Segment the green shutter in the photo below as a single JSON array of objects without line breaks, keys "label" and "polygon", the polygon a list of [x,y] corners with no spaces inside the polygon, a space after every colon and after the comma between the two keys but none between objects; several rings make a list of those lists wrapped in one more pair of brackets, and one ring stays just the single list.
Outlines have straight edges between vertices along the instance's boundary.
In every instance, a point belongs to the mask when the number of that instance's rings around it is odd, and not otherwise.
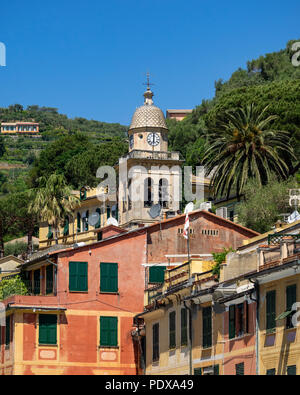
[{"label": "green shutter", "polygon": [[48,265],[46,268],[46,294],[51,294],[53,291],[53,265]]},{"label": "green shutter", "polygon": [[164,274],[166,270],[166,267],[164,266],[153,266],[149,268],[149,283],[164,283]]},{"label": "green shutter", "polygon": [[292,307],[295,302],[296,304],[297,294],[297,288],[296,284],[292,284],[294,285],[288,286],[286,288],[286,310],[287,312],[291,312],[286,318],[286,328],[288,329],[293,327],[292,320],[292,315],[293,317],[292,311]]},{"label": "green shutter", "polygon": [[114,346],[118,346],[118,318],[116,317],[100,317],[100,345],[104,347],[107,346],[107,347]]},{"label": "green shutter", "polygon": [[48,225],[48,232],[47,237],[48,239],[52,239],[53,238],[53,234],[52,227],[51,225]]},{"label": "green shutter", "polygon": [[40,293],[40,269],[34,271],[34,295],[39,295]]},{"label": "green shutter", "polygon": [[68,216],[65,220],[64,228],[63,230],[63,234],[64,236],[68,236],[69,234],[69,219]]},{"label": "green shutter", "polygon": [[154,362],[159,360],[159,324],[157,323],[158,324],[154,324],[152,328],[152,343],[153,347],[152,352],[153,350],[152,357],[153,362]]},{"label": "green shutter", "polygon": [[184,307],[182,310],[181,308],[181,346],[187,345],[187,311]]},{"label": "green shutter", "polygon": [[118,291],[118,264],[116,263],[101,263],[100,266],[100,291],[102,292],[117,293]]},{"label": "green shutter", "polygon": [[276,320],[275,322],[276,316],[276,290],[267,292],[266,297],[266,330],[270,332],[273,332],[276,327]]},{"label": "green shutter", "polygon": [[81,217],[80,213],[77,213],[77,233],[80,233],[81,231]]},{"label": "green shutter", "polygon": [[219,365],[214,365],[214,375],[219,375]]},{"label": "green shutter", "polygon": [[107,207],[107,219],[111,218],[110,217],[111,208],[109,207]]},{"label": "green shutter", "polygon": [[40,314],[39,317],[39,344],[56,345],[57,343],[57,315],[52,315]]},{"label": "green shutter", "polygon": [[88,263],[86,262],[69,262],[69,291],[86,292],[88,291]]},{"label": "green shutter", "polygon": [[[11,334],[11,316],[7,316],[9,317],[6,317],[6,321],[5,334],[5,344],[8,345],[10,344]],[[0,328],[1,330],[1,326]]]},{"label": "green shutter", "polygon": [[203,326],[202,330],[203,334],[203,348],[208,348],[212,346],[212,311],[211,307],[205,307],[207,308],[203,308],[202,315],[202,322]]},{"label": "green shutter", "polygon": [[169,314],[169,349],[173,349],[176,348],[176,312],[174,311]]},{"label": "green shutter", "polygon": [[297,375],[296,369],[296,365],[292,365],[294,366],[288,366],[287,369],[287,375]]},{"label": "green shutter", "polygon": [[194,375],[202,375],[202,368],[195,368],[194,371]]},{"label": "green shutter", "polygon": [[276,370],[274,367],[273,369],[269,369],[266,371],[266,375],[272,375],[270,376],[276,375]]},{"label": "green shutter", "polygon": [[232,339],[236,337],[236,322],[235,315],[236,317],[235,310],[235,305],[233,305],[229,307],[229,339]]},{"label": "green shutter", "polygon": [[239,363],[241,364],[237,364],[236,367],[236,375],[244,375],[244,363]]}]

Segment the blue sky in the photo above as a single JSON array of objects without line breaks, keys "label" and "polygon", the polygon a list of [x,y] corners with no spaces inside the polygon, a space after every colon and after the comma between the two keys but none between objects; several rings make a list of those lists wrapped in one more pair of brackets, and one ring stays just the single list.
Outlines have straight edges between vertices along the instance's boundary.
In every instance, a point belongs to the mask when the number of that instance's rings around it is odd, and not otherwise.
[{"label": "blue sky", "polygon": [[189,0],[184,1],[174,0],[53,0],[49,1],[31,0],[9,0],[1,3],[0,41],[7,46],[7,67],[0,67],[0,107],[16,103],[55,107],[70,117],[80,116],[101,121],[129,124],[135,108],[142,104],[146,72],[150,71],[156,103],[164,111],[168,108],[193,108],[203,100],[214,96],[214,81],[222,77],[225,81],[239,67],[245,67],[247,61],[269,52],[284,48],[288,40],[300,38],[299,18],[300,12],[300,0],[253,0],[249,2],[238,0],[219,1]]}]

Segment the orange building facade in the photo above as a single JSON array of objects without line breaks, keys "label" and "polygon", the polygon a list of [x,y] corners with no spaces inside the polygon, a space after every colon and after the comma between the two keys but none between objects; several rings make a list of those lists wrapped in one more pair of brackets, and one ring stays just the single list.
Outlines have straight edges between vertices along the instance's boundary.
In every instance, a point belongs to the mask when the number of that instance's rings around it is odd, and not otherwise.
[{"label": "orange building facade", "polygon": [[5,301],[7,311],[6,328],[2,328],[0,362],[0,373],[24,375],[43,374],[74,375],[78,374],[91,375],[135,375],[139,373],[138,350],[131,336],[133,317],[143,309],[144,277],[144,269],[141,263],[145,262],[145,232],[139,234],[135,232],[76,249],[68,249],[42,255],[34,261],[30,262],[23,267],[27,281],[31,286],[31,295],[9,297]]}]

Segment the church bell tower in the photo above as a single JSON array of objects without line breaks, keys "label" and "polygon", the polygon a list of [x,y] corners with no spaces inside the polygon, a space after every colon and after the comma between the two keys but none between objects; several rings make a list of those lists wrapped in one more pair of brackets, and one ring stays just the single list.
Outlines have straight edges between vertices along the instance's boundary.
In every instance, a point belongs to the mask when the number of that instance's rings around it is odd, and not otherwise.
[{"label": "church bell tower", "polygon": [[[154,95],[150,88],[149,75],[148,76],[147,89],[144,95],[144,104],[137,108],[132,118],[131,124],[128,132],[129,140],[129,151],[126,157],[119,160],[119,170],[126,162],[127,172],[127,179],[120,177],[119,206],[119,214],[120,226],[130,228],[153,223],[169,215],[175,215],[179,209],[179,196],[181,172],[180,168],[183,161],[179,159],[179,152],[168,152],[168,130],[162,110],[154,105],[153,100]],[[138,187],[140,199],[133,199],[133,190],[132,186],[133,180]],[[159,216],[154,217],[151,208],[156,205],[156,212],[160,212]]]}]

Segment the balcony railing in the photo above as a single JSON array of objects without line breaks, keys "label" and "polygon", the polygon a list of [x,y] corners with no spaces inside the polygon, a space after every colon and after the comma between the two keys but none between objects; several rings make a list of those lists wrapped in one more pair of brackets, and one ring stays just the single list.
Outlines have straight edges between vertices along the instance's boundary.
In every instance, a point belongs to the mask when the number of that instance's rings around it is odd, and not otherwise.
[{"label": "balcony railing", "polygon": [[12,283],[8,283],[3,286],[2,291],[2,295],[0,292],[0,298],[2,297],[3,300],[9,297],[19,295],[25,295],[29,296],[40,295],[49,295],[54,293],[54,284],[51,280],[46,281],[46,288],[45,292],[42,292],[41,283],[40,281],[22,280],[22,282]]},{"label": "balcony railing", "polygon": [[134,150],[130,152],[129,152],[126,157],[123,158],[126,159],[142,159],[161,160],[179,160],[180,156],[179,152],[166,152],[156,151],[138,150]]}]

